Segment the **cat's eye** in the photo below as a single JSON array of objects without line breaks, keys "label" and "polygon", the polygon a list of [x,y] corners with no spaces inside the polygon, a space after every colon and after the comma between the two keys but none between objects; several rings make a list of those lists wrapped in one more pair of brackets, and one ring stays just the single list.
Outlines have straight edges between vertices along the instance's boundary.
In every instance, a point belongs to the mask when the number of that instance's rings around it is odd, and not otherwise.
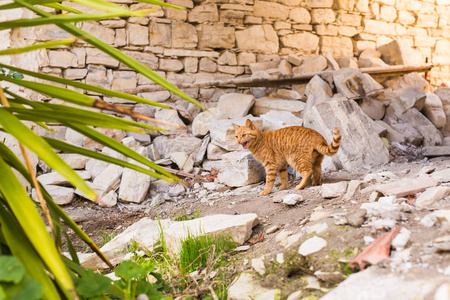
[{"label": "cat's eye", "polygon": [[237,134],[235,137],[236,138],[238,138]]},{"label": "cat's eye", "polygon": [[245,137],[246,135],[247,134],[242,134],[242,137]]}]

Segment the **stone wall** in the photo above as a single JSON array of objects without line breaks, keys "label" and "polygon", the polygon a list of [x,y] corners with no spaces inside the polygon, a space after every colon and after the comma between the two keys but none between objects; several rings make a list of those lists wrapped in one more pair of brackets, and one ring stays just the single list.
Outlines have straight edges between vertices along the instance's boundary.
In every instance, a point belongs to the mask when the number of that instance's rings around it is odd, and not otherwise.
[{"label": "stone wall", "polygon": [[[185,7],[184,11],[144,4],[137,4],[129,0],[119,0],[115,2],[134,9],[155,9],[148,17],[123,19],[85,23],[80,27],[142,62],[173,83],[186,83],[252,75],[252,63],[267,62],[265,69],[276,68],[290,54],[301,56],[316,54],[329,54],[335,57],[352,56],[367,48],[375,49],[395,39],[401,39],[420,54],[415,63],[429,62],[440,64],[450,63],[450,30],[447,25],[450,19],[450,0],[281,0],[274,2],[255,0],[218,0],[213,2],[184,0],[167,0],[168,3]],[[53,74],[113,89],[133,88],[151,84],[151,82],[98,51],[82,43],[71,49],[57,49],[48,51],[48,59],[42,59],[42,72]],[[192,97],[200,100],[215,101],[223,92],[212,89],[195,89],[185,91]],[[430,75],[430,82],[436,86],[449,83],[450,70],[447,66],[433,69]],[[42,41],[66,37],[67,34],[56,28],[46,27],[38,32],[37,39]],[[164,92],[141,94],[146,98],[159,101],[179,99]],[[75,3],[64,3],[76,7]]]}]

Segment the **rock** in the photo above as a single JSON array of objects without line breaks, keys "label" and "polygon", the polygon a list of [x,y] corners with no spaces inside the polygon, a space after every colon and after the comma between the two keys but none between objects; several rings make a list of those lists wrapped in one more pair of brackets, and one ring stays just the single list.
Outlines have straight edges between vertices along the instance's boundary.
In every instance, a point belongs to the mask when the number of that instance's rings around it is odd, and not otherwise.
[{"label": "rock", "polygon": [[287,61],[292,64],[296,66],[300,66],[302,62],[302,58],[300,58],[300,57],[296,55],[291,53],[291,54],[288,55]]},{"label": "rock", "polygon": [[254,105],[251,110],[251,114],[255,116],[259,116],[268,112],[272,110],[285,111],[291,112],[291,113],[300,118],[302,116],[302,112],[305,106],[305,103],[301,101],[280,99],[267,97],[257,98]]},{"label": "rock", "polygon": [[289,34],[280,38],[281,44],[285,47],[293,48],[302,52],[311,53],[315,52],[319,45],[319,38],[314,34],[307,32],[299,33]]},{"label": "rock", "polygon": [[348,183],[348,187],[346,192],[343,198],[343,200],[353,200],[353,199],[355,196],[360,190],[362,183],[361,181],[357,180],[352,180]]},{"label": "rock", "polygon": [[163,128],[168,130],[166,131],[162,131],[163,134],[169,134],[182,133],[186,132],[186,126],[184,123],[180,118],[176,110],[162,109],[155,112],[155,118],[161,121],[163,121],[175,124],[180,126],[182,126],[178,128],[168,125],[157,124],[158,127]]},{"label": "rock", "polygon": [[223,155],[229,152],[220,147],[211,143],[209,143],[207,149],[207,159],[210,160],[221,160]]},{"label": "rock", "polygon": [[[389,153],[383,142],[370,125],[369,118],[365,115],[357,104],[353,100],[343,101],[332,100],[334,101],[324,102],[316,105],[311,108],[304,117],[304,126],[315,129],[324,136],[327,141],[331,142],[333,129],[336,125],[341,132],[342,138],[342,142],[339,150],[333,158],[333,162],[338,166],[347,170],[354,170],[360,167],[368,165],[380,165],[389,162]],[[361,141],[367,141],[362,144]]]},{"label": "rock", "polygon": [[265,170],[263,166],[252,156],[251,152],[247,151],[236,151],[223,155],[223,158],[225,165],[223,170],[221,170],[217,177],[218,182],[233,187],[243,186],[255,183],[260,181],[264,179],[265,175]]},{"label": "rock", "polygon": [[97,186],[101,187],[104,191],[106,193],[107,193],[112,190],[116,190],[119,186],[121,177],[124,170],[124,168],[123,167],[112,164],[111,164],[103,170],[93,181],[93,183]]},{"label": "rock", "polygon": [[383,86],[384,86],[393,90],[397,90],[404,89],[410,87],[412,87],[420,89],[425,90],[428,85],[428,82],[421,76],[417,73],[409,73],[399,77],[395,77],[384,82],[383,81]]},{"label": "rock", "polygon": [[302,97],[298,92],[294,90],[284,89],[278,89],[277,94],[278,97],[289,100],[301,100],[302,98]]},{"label": "rock", "polygon": [[[45,185],[68,185],[70,184],[68,180],[57,172],[53,172],[45,174],[44,174],[37,177],[38,181],[42,184]],[[86,171],[74,171],[84,180],[89,180],[91,177],[90,173]]]},{"label": "rock", "polygon": [[359,228],[364,222],[367,211],[366,209],[357,209],[350,212],[345,216],[347,220],[348,224],[349,224],[354,227]]},{"label": "rock", "polygon": [[390,105],[393,107],[395,112],[398,117],[401,117],[404,112],[413,107],[417,108],[417,110],[421,111],[424,105],[427,95],[425,92],[420,89],[410,87],[405,89],[400,95],[392,100]]},{"label": "rock", "polygon": [[427,279],[411,279],[410,277],[402,276],[392,276],[392,273],[386,271],[382,268],[371,267],[357,273],[351,274],[346,280],[342,282],[335,288],[320,299],[323,300],[348,299],[362,300],[393,299],[414,299],[419,296],[421,297],[425,295],[421,291],[421,287],[426,283]]},{"label": "rock", "polygon": [[302,126],[303,120],[297,117],[293,114],[291,112],[285,111],[272,110],[264,114],[260,115],[260,117],[263,121],[262,131],[267,131],[280,129],[285,127],[294,126]]},{"label": "rock", "polygon": [[393,65],[418,65],[423,63],[422,54],[418,51],[413,49],[403,40],[395,40],[387,44],[383,45],[377,49],[381,54],[381,58],[387,63]]},{"label": "rock", "polygon": [[423,109],[423,114],[437,127],[435,128],[441,129],[445,127],[447,121],[446,118],[446,114],[444,113],[442,101],[440,99],[436,94],[432,93],[427,93]]},{"label": "rock", "polygon": [[359,68],[379,67],[384,67],[388,65],[382,60],[382,59],[374,57],[360,57],[358,60],[358,64]]},{"label": "rock", "polygon": [[340,181],[342,182],[326,184],[322,184],[321,189],[321,193],[322,197],[327,198],[333,198],[341,196],[347,191],[348,183],[347,181]]},{"label": "rock", "polygon": [[192,155],[188,156],[186,152],[174,152],[170,154],[170,158],[173,162],[177,164],[178,168],[183,171],[189,173],[193,170],[194,166],[194,160]]},{"label": "rock", "polygon": [[202,142],[202,140],[191,135],[183,134],[185,135],[167,136],[158,136],[153,140],[153,144],[158,151],[162,157],[170,157],[170,154],[176,152],[182,152],[191,153],[195,157],[197,153]]},{"label": "rock", "polygon": [[366,97],[359,101],[359,105],[364,113],[374,120],[380,120],[384,117],[386,108],[385,104],[381,102],[368,97]]},{"label": "rock", "polygon": [[262,276],[265,275],[266,271],[264,261],[264,256],[262,256],[262,257],[254,259],[251,260],[251,265],[254,270]]},{"label": "rock", "polygon": [[450,210],[445,210],[441,209],[433,212],[427,215],[423,218],[421,219],[420,224],[421,224],[426,227],[430,228],[434,226],[437,222],[444,230],[449,230],[450,228]]},{"label": "rock", "polygon": [[325,218],[326,218],[333,213],[329,210],[325,210],[320,206],[316,208],[315,208],[311,214],[309,219],[310,219],[311,223],[312,222]]},{"label": "rock", "polygon": [[[272,25],[268,24],[262,25],[255,25],[251,26],[246,29],[236,31],[236,42],[237,48],[243,51],[269,53],[278,53],[279,45],[279,40],[277,34]],[[260,3],[264,1],[259,1]]]},{"label": "rock", "polygon": [[266,230],[266,234],[270,234],[276,232],[279,228],[280,227],[275,225],[270,227]]},{"label": "rock", "polygon": [[402,121],[411,125],[421,133],[424,138],[423,143],[424,146],[434,146],[442,144],[442,135],[431,122],[416,109],[412,108],[406,111],[401,117]]},{"label": "rock", "polygon": [[79,154],[75,154],[72,153],[68,154],[62,154],[61,157],[71,168],[76,169],[84,169],[86,165],[87,161],[89,161],[90,158]]},{"label": "rock", "polygon": [[[73,188],[63,187],[55,185],[44,185],[45,190],[47,191],[55,202],[56,204],[61,205],[65,205],[71,203],[73,200],[75,195],[74,191],[75,191]],[[34,201],[39,202],[36,191],[34,188],[32,192],[32,197]]]},{"label": "rock", "polygon": [[389,130],[388,131],[386,136],[389,141],[396,142],[400,143],[406,141],[406,142],[416,146],[420,146],[424,139],[423,135],[411,125],[407,123],[392,123],[391,126],[392,130],[396,132],[395,133]]},{"label": "rock", "polygon": [[245,246],[240,246],[235,248],[235,251],[240,252],[244,252],[249,250],[250,248],[250,246],[248,245],[243,245]]},{"label": "rock", "polygon": [[122,179],[120,183],[119,194],[119,200],[126,202],[140,203],[144,200],[150,186],[151,177],[148,175],[129,169],[125,169],[122,175]]},{"label": "rock", "polygon": [[87,161],[85,169],[91,176],[91,178],[95,179],[109,164],[109,163],[95,159],[92,158]]},{"label": "rock", "polygon": [[303,197],[301,195],[297,194],[290,194],[283,197],[283,203],[289,205],[296,205],[298,203],[303,201]]},{"label": "rock", "polygon": [[312,56],[303,58],[302,63],[300,66],[293,69],[293,73],[305,73],[318,72],[322,71],[326,68],[328,64],[326,58],[320,55],[316,55]]},{"label": "rock", "polygon": [[168,193],[170,197],[176,197],[181,195],[185,192],[185,188],[180,184],[176,184],[169,189]]},{"label": "rock", "polygon": [[209,131],[208,126],[210,121],[221,118],[222,117],[220,113],[218,108],[210,108],[200,113],[195,117],[193,122],[192,125],[192,134],[195,136],[202,136],[206,135]]},{"label": "rock", "polygon": [[310,238],[304,242],[303,242],[299,248],[298,253],[304,256],[308,256],[309,255],[317,252],[321,250],[327,246],[327,241],[319,237],[315,236],[311,238]]},{"label": "rock", "polygon": [[308,98],[311,94],[319,98],[330,98],[334,95],[328,83],[327,83],[320,77],[321,76],[315,75],[309,82],[306,87],[305,92],[305,94]]},{"label": "rock", "polygon": [[347,277],[341,273],[337,271],[333,272],[329,272],[318,271],[314,272],[314,276],[323,281],[332,284],[337,284],[345,280]]},{"label": "rock", "polygon": [[252,117],[250,115],[244,118],[233,119],[217,120],[214,122],[209,123],[209,127],[211,138],[213,143],[219,146],[228,151],[233,151],[241,148],[240,146],[234,139],[235,132],[232,123],[234,123],[240,126],[244,125],[247,119],[250,119],[258,128],[262,128],[263,123],[261,118]]},{"label": "rock", "polygon": [[439,182],[428,174],[421,174],[416,178],[405,178],[389,183],[383,184],[376,186],[376,190],[380,192],[386,196],[394,196],[397,198],[404,197],[410,195],[414,195],[418,193],[426,190],[427,188],[437,186]]},{"label": "rock", "polygon": [[231,286],[228,288],[227,293],[228,300],[256,299],[260,299],[275,300],[280,299],[280,295],[281,293],[279,289],[268,289],[261,286],[254,281],[250,273],[245,272],[240,274],[237,280],[233,282]]},{"label": "rock", "polygon": [[335,85],[338,92],[347,98],[360,97],[379,88],[376,84],[374,88],[373,79],[368,79],[372,77],[363,76],[360,70],[348,68],[343,68],[332,73],[333,81]]},{"label": "rock", "polygon": [[319,234],[323,233],[328,230],[329,227],[326,222],[322,222],[324,223],[320,223],[312,225],[308,225],[305,229],[307,234],[309,234],[314,233]]},{"label": "rock", "polygon": [[450,182],[450,168],[439,171],[436,171],[431,174],[431,177],[435,179],[441,183],[445,183]]},{"label": "rock", "polygon": [[245,117],[255,102],[255,98],[253,95],[249,95],[236,93],[229,93],[231,94],[226,94],[220,97],[217,106],[219,110],[221,117],[230,119],[234,118],[238,118]]},{"label": "rock", "polygon": [[416,198],[415,206],[423,207],[425,208],[431,206],[436,202],[450,195],[450,188],[448,187],[441,186],[437,186],[435,187],[431,187],[427,189]]},{"label": "rock", "polygon": [[400,216],[401,211],[403,207],[399,205],[379,202],[374,202],[372,203],[363,203],[360,208],[366,210],[368,216],[375,216],[394,219],[398,219]]},{"label": "rock", "polygon": [[[124,258],[126,253],[125,249],[132,239],[151,251],[153,247],[160,239],[160,229],[163,230],[168,250],[172,253],[176,253],[180,250],[181,241],[192,235],[196,236],[210,234],[223,234],[232,236],[235,241],[238,245],[242,245],[250,236],[252,232],[252,228],[258,224],[259,220],[255,214],[247,214],[243,215],[212,215],[192,220],[178,222],[167,219],[157,220],[153,220],[149,218],[143,218],[129,227],[123,232],[106,244],[100,249],[110,260],[113,265],[119,264]],[[91,254],[81,262],[84,267],[99,269],[106,269],[107,265],[95,254]]]},{"label": "rock", "polygon": [[356,58],[352,57],[334,57],[338,64],[340,68],[347,68],[358,69],[358,66]]},{"label": "rock", "polygon": [[438,87],[434,92],[440,99],[443,105],[443,109],[446,116],[446,124],[443,130],[447,132],[450,131],[450,88],[444,87]]},{"label": "rock", "polygon": [[398,235],[393,239],[391,243],[392,247],[399,251],[403,250],[406,246],[409,240],[412,232],[405,228],[402,228]]},{"label": "rock", "polygon": [[115,191],[111,190],[105,195],[101,198],[98,204],[102,207],[114,207],[117,203],[117,195]]}]

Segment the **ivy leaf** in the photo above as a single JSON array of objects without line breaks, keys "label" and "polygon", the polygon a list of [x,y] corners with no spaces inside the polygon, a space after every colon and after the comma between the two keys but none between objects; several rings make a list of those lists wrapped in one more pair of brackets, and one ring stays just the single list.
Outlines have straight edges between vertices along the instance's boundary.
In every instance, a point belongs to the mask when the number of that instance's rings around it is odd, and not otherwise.
[{"label": "ivy leaf", "polygon": [[145,277],[147,273],[146,270],[137,264],[131,261],[123,261],[115,270],[115,275],[122,278],[127,281],[133,278],[141,278]]},{"label": "ivy leaf", "polygon": [[[18,284],[8,283],[2,283],[1,286],[5,295],[6,295],[5,299],[16,300],[38,300],[42,298],[43,294],[43,289],[42,284],[36,281],[28,275],[25,275],[22,280]],[[0,296],[1,298],[1,291]]]},{"label": "ivy leaf", "polygon": [[97,296],[103,293],[107,290],[111,283],[110,279],[100,274],[95,274],[91,269],[87,269],[83,274],[76,287],[78,294],[85,297],[90,298]]},{"label": "ivy leaf", "polygon": [[21,281],[25,274],[25,270],[23,266],[18,259],[12,256],[8,256],[4,255],[6,256],[0,256],[0,266],[2,266],[0,269],[0,281],[7,282],[19,283]]}]

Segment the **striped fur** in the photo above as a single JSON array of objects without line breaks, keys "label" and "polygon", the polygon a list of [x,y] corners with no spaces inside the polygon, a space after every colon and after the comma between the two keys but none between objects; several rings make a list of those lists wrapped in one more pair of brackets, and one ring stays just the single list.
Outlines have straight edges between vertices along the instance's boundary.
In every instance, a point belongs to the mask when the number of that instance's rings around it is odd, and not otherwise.
[{"label": "striped fur", "polygon": [[288,164],[295,168],[302,176],[302,180],[296,187],[297,190],[303,189],[310,181],[312,176],[312,185],[321,185],[321,165],[324,155],[333,156],[339,149],[341,138],[339,130],[336,126],[333,132],[333,141],[328,145],[324,137],[316,131],[312,129],[300,126],[294,126],[266,132],[262,132],[248,119],[245,126],[241,126],[233,124],[235,131],[235,140],[245,148],[250,150],[255,158],[263,164],[266,170],[266,186],[260,195],[266,195],[270,193],[273,188],[275,180],[279,173],[281,181],[280,191],[287,187],[287,168]]}]

